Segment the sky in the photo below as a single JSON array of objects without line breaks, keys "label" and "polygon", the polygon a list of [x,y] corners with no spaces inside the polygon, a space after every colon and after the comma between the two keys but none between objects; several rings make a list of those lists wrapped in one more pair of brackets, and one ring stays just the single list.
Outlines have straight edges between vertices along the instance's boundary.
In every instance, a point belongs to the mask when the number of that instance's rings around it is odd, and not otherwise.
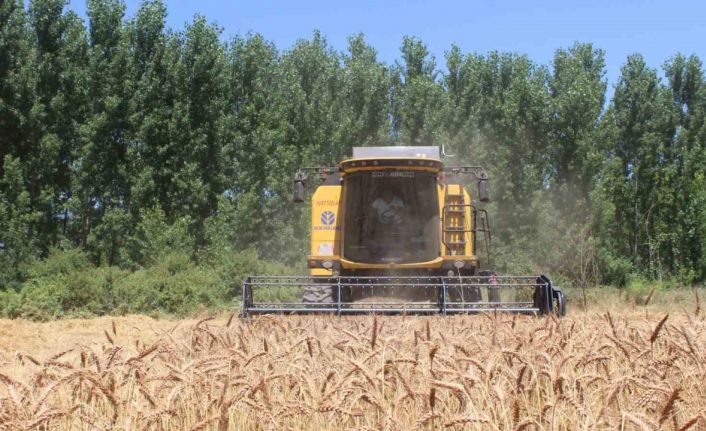
[{"label": "sky", "polygon": [[[221,26],[225,38],[250,32],[260,33],[282,50],[290,49],[298,39],[310,37],[317,28],[336,50],[346,50],[348,36],[363,32],[367,42],[376,49],[380,60],[391,64],[399,59],[399,50],[403,36],[416,36],[426,43],[440,69],[444,70],[444,54],[455,43],[464,52],[484,53],[494,50],[527,54],[534,62],[549,65],[556,49],[569,47],[575,42],[590,42],[605,51],[607,79],[611,88],[617,81],[621,67],[630,53],[641,53],[651,67],[660,69],[664,62],[678,52],[688,55],[695,54],[706,61],[706,1],[614,0],[573,1],[567,0],[493,0],[405,1],[401,0],[379,1],[362,0],[357,1],[307,0],[288,1],[164,0],[168,10],[168,25],[174,29],[183,29],[196,13]],[[85,15],[85,0],[69,0],[69,7]],[[133,16],[142,0],[126,0],[128,18]]]}]

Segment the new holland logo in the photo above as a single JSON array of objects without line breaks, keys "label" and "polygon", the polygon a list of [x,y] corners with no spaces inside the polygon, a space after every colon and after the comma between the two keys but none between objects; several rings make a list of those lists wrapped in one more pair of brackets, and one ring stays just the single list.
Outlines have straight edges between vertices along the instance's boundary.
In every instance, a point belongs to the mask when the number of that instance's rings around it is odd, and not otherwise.
[{"label": "new holland logo", "polygon": [[321,215],[321,223],[328,226],[334,224],[335,220],[335,214],[331,211],[323,211]]}]

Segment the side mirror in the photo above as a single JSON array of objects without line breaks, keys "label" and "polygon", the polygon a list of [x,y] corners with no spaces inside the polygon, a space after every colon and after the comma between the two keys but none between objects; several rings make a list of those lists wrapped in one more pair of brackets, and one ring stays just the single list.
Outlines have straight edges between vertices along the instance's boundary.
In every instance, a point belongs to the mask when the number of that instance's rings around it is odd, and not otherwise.
[{"label": "side mirror", "polygon": [[303,170],[299,169],[295,174],[294,179],[293,198],[293,202],[298,203],[304,202],[306,196],[305,189],[305,183],[308,177],[307,173]]},{"label": "side mirror", "polygon": [[294,184],[293,193],[293,202],[298,203],[304,202],[305,198],[305,187],[304,182],[299,180],[295,180]]},{"label": "side mirror", "polygon": [[478,184],[478,195],[479,201],[485,203],[490,202],[490,193],[488,181],[487,177],[479,179]]}]

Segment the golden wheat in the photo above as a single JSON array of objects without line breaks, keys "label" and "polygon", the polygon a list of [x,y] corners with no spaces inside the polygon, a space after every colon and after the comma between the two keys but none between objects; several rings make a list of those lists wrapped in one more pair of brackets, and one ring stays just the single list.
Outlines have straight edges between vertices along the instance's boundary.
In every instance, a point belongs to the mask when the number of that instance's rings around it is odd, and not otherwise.
[{"label": "golden wheat", "polygon": [[220,319],[207,318],[176,324],[157,321],[149,324],[171,329],[134,328],[123,318],[96,320],[101,326],[91,339],[78,338],[73,344],[42,345],[0,353],[0,430],[31,429],[92,430],[96,429],[191,430],[266,429],[456,429],[503,430],[646,429],[683,430],[706,429],[704,382],[706,378],[706,323],[697,310],[690,315],[676,310],[664,316],[638,311],[619,313],[577,312],[563,319],[496,314],[481,316],[431,317],[350,317],[262,316],[244,322],[227,315]]}]

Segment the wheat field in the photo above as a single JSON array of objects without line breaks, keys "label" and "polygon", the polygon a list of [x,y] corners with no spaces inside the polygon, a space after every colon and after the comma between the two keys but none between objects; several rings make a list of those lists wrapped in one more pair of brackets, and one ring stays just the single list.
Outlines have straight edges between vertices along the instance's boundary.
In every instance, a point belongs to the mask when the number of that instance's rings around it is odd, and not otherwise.
[{"label": "wheat field", "polygon": [[494,314],[448,317],[393,316],[389,317],[263,316],[245,322],[231,316],[178,321],[158,320],[137,316],[38,323],[0,320],[0,429],[123,430],[248,430],[313,429],[317,430],[372,429],[586,430],[601,429],[650,430],[706,430],[706,321],[698,303],[680,310],[642,309],[574,311],[564,318]]}]

